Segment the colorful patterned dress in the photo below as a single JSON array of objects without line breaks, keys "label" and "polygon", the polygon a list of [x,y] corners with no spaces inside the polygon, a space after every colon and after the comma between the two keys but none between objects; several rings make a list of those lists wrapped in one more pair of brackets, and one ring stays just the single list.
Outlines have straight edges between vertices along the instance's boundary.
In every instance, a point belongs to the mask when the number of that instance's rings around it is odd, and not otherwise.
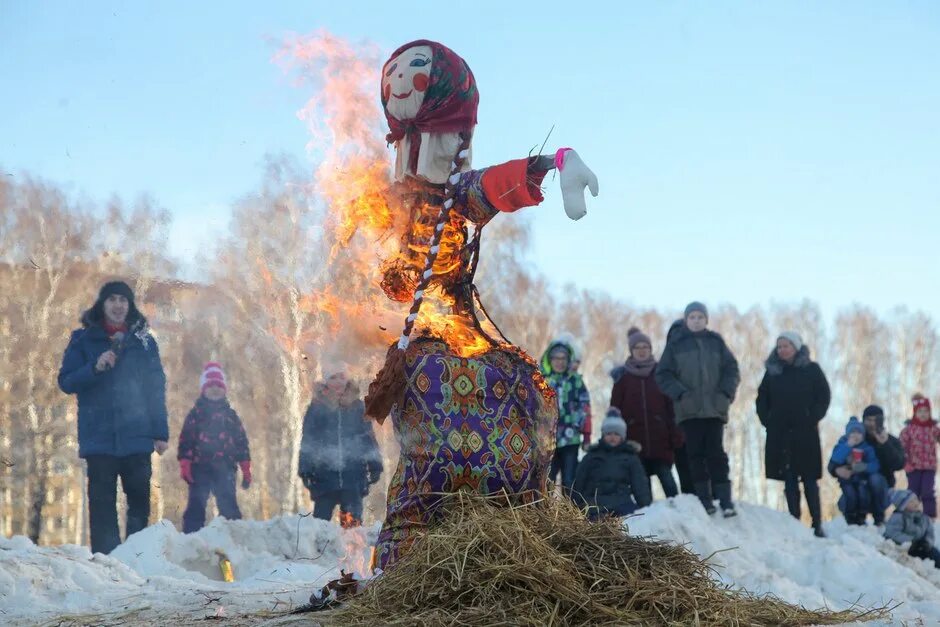
[{"label": "colorful patterned dress", "polygon": [[407,350],[407,388],[402,406],[392,417],[401,452],[398,466],[389,487],[387,516],[376,547],[376,567],[386,569],[410,547],[415,532],[426,527],[441,513],[438,507],[443,494],[466,490],[483,495],[493,495],[504,491],[523,502],[534,500],[545,493],[548,466],[554,449],[557,408],[536,367],[512,352],[498,349],[470,359],[454,356],[441,340],[416,339]]}]

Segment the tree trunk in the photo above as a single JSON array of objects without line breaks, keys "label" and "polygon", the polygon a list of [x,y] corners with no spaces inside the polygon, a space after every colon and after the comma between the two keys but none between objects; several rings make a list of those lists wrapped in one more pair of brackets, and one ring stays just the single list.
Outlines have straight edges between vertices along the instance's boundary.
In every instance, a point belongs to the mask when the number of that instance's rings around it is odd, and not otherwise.
[{"label": "tree trunk", "polygon": [[30,513],[27,532],[27,537],[35,544],[39,545],[42,529],[43,513],[46,497],[46,491],[48,480],[48,473],[42,468],[40,464],[37,464],[37,482],[36,487],[32,494],[32,501],[30,505]]},{"label": "tree trunk", "polygon": [[154,461],[152,465],[151,491],[150,495],[151,507],[151,519],[148,523],[161,521],[164,517],[164,504],[162,474],[162,456],[154,454]]},{"label": "tree trunk", "polygon": [[297,511],[301,496],[301,486],[297,472],[297,465],[299,457],[303,418],[303,403],[300,376],[300,369],[296,361],[292,359],[290,354],[284,354],[281,358],[281,367],[286,391],[288,415],[285,433],[285,449],[289,451],[290,456],[286,463],[288,475],[285,479],[288,483],[282,499],[282,513],[293,513]]}]

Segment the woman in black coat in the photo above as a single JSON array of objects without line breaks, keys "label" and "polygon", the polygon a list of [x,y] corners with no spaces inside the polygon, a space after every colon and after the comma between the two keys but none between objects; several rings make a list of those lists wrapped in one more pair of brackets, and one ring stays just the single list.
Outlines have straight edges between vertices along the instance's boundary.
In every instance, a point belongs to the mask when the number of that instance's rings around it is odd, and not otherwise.
[{"label": "woman in black coat", "polygon": [[784,332],[777,338],[777,346],[766,362],[766,371],[758,391],[756,407],[759,418],[766,429],[765,464],[767,478],[785,481],[785,493],[790,513],[797,518],[801,517],[800,484],[802,482],[815,534],[823,538],[818,480],[822,478],[822,455],[818,424],[826,414],[830,401],[830,389],[825,376],[818,364],[810,360],[808,348],[796,332]]}]

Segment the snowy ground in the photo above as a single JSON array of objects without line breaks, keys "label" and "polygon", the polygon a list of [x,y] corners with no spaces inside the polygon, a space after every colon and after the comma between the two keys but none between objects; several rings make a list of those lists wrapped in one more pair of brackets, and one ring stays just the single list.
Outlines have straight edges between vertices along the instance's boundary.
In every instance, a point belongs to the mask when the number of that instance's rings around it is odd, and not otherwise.
[{"label": "snowy ground", "polygon": [[[306,601],[312,590],[337,577],[340,568],[363,570],[368,562],[368,544],[376,539],[377,528],[343,531],[333,524],[294,515],[263,522],[217,520],[198,533],[184,536],[165,522],[138,533],[109,556],[91,555],[86,547],[36,547],[24,538],[0,539],[0,624],[185,624],[221,614],[230,619],[259,612],[283,612]],[[755,592],[771,592],[786,600],[812,607],[846,608],[856,602],[865,605],[900,603],[891,624],[940,624],[940,572],[930,563],[909,558],[903,550],[882,539],[875,528],[848,528],[840,519],[827,524],[828,540],[814,539],[809,529],[782,513],[743,504],[736,520],[708,519],[693,497],[684,496],[670,501],[660,501],[628,522],[631,533],[684,543],[701,555],[710,555],[723,580]],[[221,581],[216,550],[224,551],[233,563],[237,582],[228,584]]]},{"label": "snowy ground", "polygon": [[710,556],[722,580],[753,592],[774,594],[787,601],[813,608],[845,609],[856,603],[866,607],[901,604],[893,613],[891,624],[940,625],[940,571],[931,562],[910,558],[902,548],[884,539],[876,527],[848,527],[841,517],[824,525],[829,538],[815,539],[810,529],[786,514],[758,506],[740,504],[738,517],[726,520],[715,517],[709,519],[694,497],[681,496],[673,500],[654,503],[644,514],[628,521],[630,532],[636,535],[652,536],[687,544],[690,549],[703,556]]},{"label": "snowy ground", "polygon": [[[91,554],[88,548],[71,545],[56,547],[37,547],[24,537],[0,540],[0,624],[184,624],[218,615],[230,618],[261,611],[284,612],[306,602],[313,590],[338,577],[340,568],[363,573],[369,564],[369,548],[376,538],[379,528],[343,530],[336,524],[296,515],[261,522],[216,520],[198,533],[185,536],[165,521],[134,535],[109,556]],[[234,566],[235,584],[222,581],[216,551],[223,551]]]}]

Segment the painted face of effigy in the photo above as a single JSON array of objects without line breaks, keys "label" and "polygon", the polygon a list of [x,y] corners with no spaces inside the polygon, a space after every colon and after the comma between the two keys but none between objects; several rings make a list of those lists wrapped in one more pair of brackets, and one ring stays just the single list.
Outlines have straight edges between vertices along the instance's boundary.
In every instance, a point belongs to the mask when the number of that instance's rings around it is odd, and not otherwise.
[{"label": "painted face of effigy", "polygon": [[383,69],[382,82],[382,94],[387,103],[387,111],[398,120],[408,120],[416,116],[424,100],[429,83],[432,66],[432,48],[426,45],[419,45],[407,49],[389,61]]}]

